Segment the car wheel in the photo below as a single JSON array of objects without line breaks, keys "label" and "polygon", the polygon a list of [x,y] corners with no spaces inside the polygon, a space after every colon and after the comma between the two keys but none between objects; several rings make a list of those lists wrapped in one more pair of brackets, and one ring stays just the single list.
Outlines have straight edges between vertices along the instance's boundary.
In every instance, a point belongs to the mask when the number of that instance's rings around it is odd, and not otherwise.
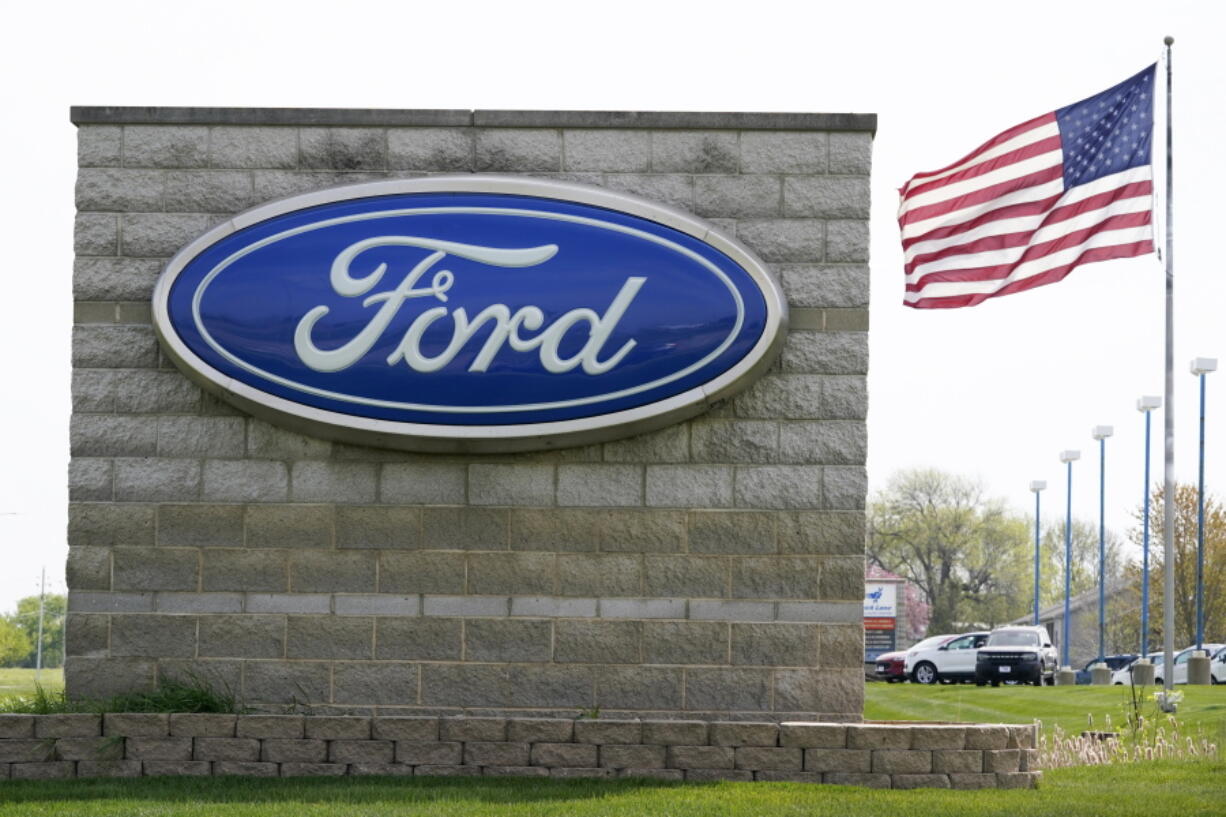
[{"label": "car wheel", "polygon": [[1038,673],[1029,683],[1035,686],[1043,686],[1043,677],[1041,673]]},{"label": "car wheel", "polygon": [[1164,686],[1164,680],[1160,677],[1155,677],[1154,684],[1156,687],[1160,686]]},{"label": "car wheel", "polygon": [[930,685],[935,683],[939,680],[939,676],[934,665],[930,662],[925,661],[918,664],[914,669],[912,675],[912,679],[915,683]]},{"label": "car wheel", "polygon": [[987,682],[978,680],[975,683],[977,687],[981,687],[985,686]]},{"label": "car wheel", "polygon": [[1049,686],[1054,686],[1055,683],[1054,678],[1054,674],[1044,677],[1043,681],[1044,685]]}]

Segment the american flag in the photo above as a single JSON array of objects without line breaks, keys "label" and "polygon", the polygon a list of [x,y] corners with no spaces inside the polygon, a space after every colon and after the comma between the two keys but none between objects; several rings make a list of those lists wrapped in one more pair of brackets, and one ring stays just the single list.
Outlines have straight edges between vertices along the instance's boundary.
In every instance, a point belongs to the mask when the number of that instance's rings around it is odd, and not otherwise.
[{"label": "american flag", "polygon": [[1000,133],[962,159],[940,170],[917,174],[900,189],[899,221],[905,260],[907,306],[926,309],[963,307],[1061,280],[1080,264],[1141,255],[1153,251],[1151,156],[1156,65],[1150,66],[1126,81],[1092,97],[1035,118]]}]

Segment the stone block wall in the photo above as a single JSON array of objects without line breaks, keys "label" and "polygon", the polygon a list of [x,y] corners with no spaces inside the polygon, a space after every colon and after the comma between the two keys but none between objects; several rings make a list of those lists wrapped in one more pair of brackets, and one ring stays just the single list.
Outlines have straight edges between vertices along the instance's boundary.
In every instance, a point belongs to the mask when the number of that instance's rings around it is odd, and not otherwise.
[{"label": "stone block wall", "polygon": [[226,775],[266,777],[367,775],[584,777],[591,778],[633,777],[680,781],[782,781],[852,785],[880,788],[1032,788],[1038,783],[1036,727],[969,724],[925,725],[848,725],[832,723],[715,722],[687,720],[594,720],[578,719],[391,717],[193,714],[0,715],[0,779]]},{"label": "stone block wall", "polygon": [[[231,690],[248,705],[272,710],[295,705],[341,712],[575,713],[579,710],[718,718],[859,720],[861,711],[870,150],[876,117],[865,115],[684,114],[74,108],[79,138],[75,259],[66,679],[71,696],[104,696],[191,674]],[[201,232],[244,208],[278,197],[363,180],[475,171],[563,178],[636,194],[704,216],[757,252],[783,282],[791,305],[791,331],[775,368],[748,390],[696,419],[645,436],[566,450],[510,455],[426,455],[359,447],[294,434],[244,415],[188,381],[162,354],[151,328],[149,298],[168,257]]]}]

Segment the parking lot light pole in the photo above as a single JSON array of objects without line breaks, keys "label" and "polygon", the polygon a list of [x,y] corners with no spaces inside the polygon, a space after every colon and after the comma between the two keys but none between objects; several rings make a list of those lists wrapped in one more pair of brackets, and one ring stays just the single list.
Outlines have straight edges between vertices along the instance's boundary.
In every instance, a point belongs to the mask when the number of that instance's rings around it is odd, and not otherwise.
[{"label": "parking lot light pole", "polygon": [[1040,626],[1040,529],[1040,493],[1048,487],[1045,481],[1032,481],[1029,487],[1035,496],[1035,513],[1034,536],[1035,545],[1034,556],[1034,603],[1033,622],[1035,626]]},{"label": "parking lot light pole", "polygon": [[1072,463],[1080,458],[1080,452],[1076,450],[1065,450],[1060,453],[1060,461],[1066,464],[1067,498],[1066,502],[1065,553],[1065,580],[1061,648],[1062,660],[1061,665],[1064,669],[1070,667],[1069,647],[1070,627],[1071,564],[1072,558],[1071,533],[1072,517],[1071,513],[1072,483]]},{"label": "parking lot light pole", "polygon": [[1137,400],[1136,409],[1145,414],[1145,438],[1143,504],[1143,548],[1142,571],[1141,628],[1141,640],[1140,653],[1143,660],[1149,656],[1149,547],[1150,513],[1151,412],[1161,407],[1162,399],[1158,396],[1143,396]]},{"label": "parking lot light pole", "polygon": [[1197,529],[1196,609],[1196,646],[1198,650],[1203,649],[1204,611],[1203,599],[1204,591],[1203,583],[1204,565],[1204,475],[1205,453],[1205,375],[1216,370],[1218,361],[1213,358],[1196,358],[1191,362],[1190,371],[1199,378],[1200,390],[1198,490]]},{"label": "parking lot light pole", "polygon": [[1099,547],[1099,589],[1098,646],[1098,662],[1103,663],[1105,656],[1105,606],[1106,602],[1105,591],[1105,440],[1113,434],[1113,426],[1095,426],[1092,432],[1092,437],[1100,442],[1100,502]]}]

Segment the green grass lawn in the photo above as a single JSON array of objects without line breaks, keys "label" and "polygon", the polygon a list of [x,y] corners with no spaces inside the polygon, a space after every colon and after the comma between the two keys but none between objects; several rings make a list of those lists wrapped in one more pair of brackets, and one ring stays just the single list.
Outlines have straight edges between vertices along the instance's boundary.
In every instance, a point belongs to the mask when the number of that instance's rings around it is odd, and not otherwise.
[{"label": "green grass lawn", "polygon": [[1009,817],[1146,817],[1223,815],[1226,763],[1161,763],[1146,766],[1068,769],[1048,773],[1040,790],[962,792],[941,790],[896,791],[777,783],[668,784],[625,780],[600,782],[516,779],[359,778],[286,780],[218,779],[139,779],[130,781],[0,782],[0,817],[136,817],[386,817],[409,815],[456,817],[475,814],[496,817],[603,817],[607,815],[667,815],[671,817],[785,817],[791,815],[842,817],[1002,815]]},{"label": "green grass lawn", "polygon": [[[16,695],[29,695],[35,690],[35,669],[0,668],[0,698]],[[64,687],[63,668],[42,669],[39,682],[47,691],[58,691]]]}]

